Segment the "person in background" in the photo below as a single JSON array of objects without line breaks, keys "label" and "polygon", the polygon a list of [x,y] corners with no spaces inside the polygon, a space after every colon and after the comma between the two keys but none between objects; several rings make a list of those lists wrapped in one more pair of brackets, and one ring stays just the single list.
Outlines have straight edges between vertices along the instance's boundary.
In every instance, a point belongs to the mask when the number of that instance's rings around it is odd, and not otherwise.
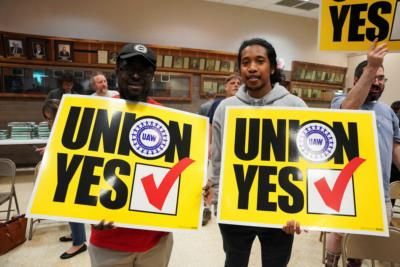
[{"label": "person in background", "polygon": [[[241,78],[238,74],[234,73],[227,77],[224,84],[225,98],[227,98],[235,95],[239,88],[242,83],[242,79]],[[221,99],[216,99],[212,104],[207,115],[209,118],[210,127],[209,140],[210,144],[209,148],[211,148],[212,137],[212,123],[215,111],[216,110],[218,106],[224,98],[219,98]],[[211,219],[211,211],[210,206],[206,206],[203,211],[203,215],[202,224],[203,226],[207,224]],[[214,214],[216,217],[217,211],[217,204],[215,200],[214,202]],[[209,159],[211,156],[211,149],[209,151]]]},{"label": "person in background", "polygon": [[[264,39],[254,38],[243,42],[238,51],[238,65],[240,70],[240,74],[244,84],[239,89],[235,95],[225,99],[221,102],[215,112],[212,124],[212,151],[211,155],[212,169],[212,174],[210,184],[204,188],[204,197],[206,202],[210,203],[213,199],[217,199],[220,176],[222,149],[222,142],[224,134],[224,125],[225,111],[227,106],[276,106],[307,107],[303,100],[291,94],[283,87],[279,84],[281,77],[279,69],[277,69],[276,52],[272,45]],[[257,236],[260,241],[262,253],[262,266],[284,267],[288,264],[291,254],[292,246],[295,233],[299,234],[301,231],[299,223],[294,221],[288,221],[286,225],[281,229],[225,224],[219,224],[223,242],[223,247],[226,256],[225,261],[225,267],[247,267],[253,241]]]},{"label": "person in background", "polygon": [[74,90],[74,79],[72,74],[70,73],[63,73],[63,75],[59,78],[58,82],[59,88],[54,89],[49,92],[47,96],[46,100],[53,99],[57,99],[61,100],[62,96],[65,94],[77,94]]},{"label": "person in background", "polygon": [[[173,240],[172,233],[156,231],[114,227],[112,222],[105,224],[103,220],[100,224],[92,226],[90,241],[89,251],[92,267],[119,266],[142,267],[164,267],[168,266],[173,244]],[[116,71],[120,95],[122,99],[139,102],[159,104],[148,96],[153,76],[156,69],[156,58],[154,52],[149,48],[141,44],[127,44],[122,49],[117,59]]]},{"label": "person in background", "polygon": [[[400,169],[397,168],[394,162],[392,162],[391,168],[390,179],[390,183],[395,181],[399,181],[400,179]],[[396,101],[391,104],[391,107],[394,112],[397,116],[399,120],[399,127],[400,125],[400,101]],[[391,200],[392,206],[394,206],[395,202],[395,198]]]},{"label": "person in background", "polygon": [[[388,51],[386,43],[378,45],[375,39],[367,55],[367,60],[363,61],[356,67],[354,75],[354,84],[348,95],[338,95],[332,100],[331,107],[335,109],[357,109],[374,111],[376,117],[376,121],[378,133],[378,141],[385,198],[387,219],[389,224],[391,220],[392,208],[389,195],[389,190],[390,168],[393,154],[393,161],[399,168],[400,164],[400,139],[399,122],[396,115],[389,106],[379,100],[384,90],[387,79],[385,78],[383,64],[384,57]],[[325,267],[334,267],[338,266],[338,262],[341,255],[341,248],[342,234],[338,233],[328,233],[326,241],[327,243],[327,253],[325,263]],[[359,267],[362,263],[362,259],[348,259],[347,267]]]},{"label": "person in background", "polygon": [[97,72],[91,77],[90,82],[91,87],[96,91],[91,95],[95,96],[99,96],[115,98],[120,98],[119,92],[114,90],[109,90],[107,80],[104,74],[100,72]]},{"label": "person in background", "polygon": [[207,91],[205,95],[207,100],[205,103],[201,104],[199,109],[198,114],[205,116],[207,116],[212,104],[213,103],[216,96],[216,92],[212,91]]},{"label": "person in background", "polygon": [[[68,242],[72,241],[72,246],[66,251],[62,254],[60,256],[61,259],[68,259],[73,257],[87,250],[86,242],[86,238],[85,227],[83,223],[79,223],[69,222],[69,224],[71,231],[70,235],[60,237],[59,240],[61,242]],[[52,128],[56,115],[58,109],[60,104],[60,100],[56,99],[50,99],[46,100],[42,108],[42,112],[43,116],[47,121],[50,129]],[[41,154],[43,154],[45,147],[35,150]]]},{"label": "person in background", "polygon": [[[227,98],[235,95],[242,83],[242,81],[241,76],[235,73],[228,76],[225,80],[224,88],[225,94],[225,98]],[[207,115],[209,117],[210,123],[211,125],[213,121],[214,114],[218,106],[224,98],[222,98],[214,101]]]},{"label": "person in background", "polygon": [[392,109],[399,119],[400,119],[400,101],[396,101],[392,103],[391,106]]}]

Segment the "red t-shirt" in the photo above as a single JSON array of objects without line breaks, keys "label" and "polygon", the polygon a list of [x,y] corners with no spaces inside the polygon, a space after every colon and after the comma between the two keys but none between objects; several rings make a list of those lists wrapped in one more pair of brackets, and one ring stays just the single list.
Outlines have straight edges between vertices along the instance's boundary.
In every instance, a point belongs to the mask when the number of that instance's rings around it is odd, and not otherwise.
[{"label": "red t-shirt", "polygon": [[[159,241],[162,237],[168,234],[168,232],[152,231],[148,230],[144,230],[125,228],[121,228],[117,227],[113,229],[107,230],[98,230],[93,227],[92,226],[90,239],[90,243],[98,247],[108,249],[130,252],[143,252],[147,251],[155,246]],[[152,104],[161,105],[151,98],[148,98],[147,102]]]}]

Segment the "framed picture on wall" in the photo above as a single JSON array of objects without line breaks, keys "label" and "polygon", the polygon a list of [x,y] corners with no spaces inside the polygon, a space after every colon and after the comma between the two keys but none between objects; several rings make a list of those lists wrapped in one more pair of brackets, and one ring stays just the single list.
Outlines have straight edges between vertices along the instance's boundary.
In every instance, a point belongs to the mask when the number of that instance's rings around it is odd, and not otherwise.
[{"label": "framed picture on wall", "polygon": [[216,60],[215,62],[214,71],[219,71],[220,70],[220,66],[221,62],[220,60]]},{"label": "framed picture on wall", "polygon": [[114,51],[109,51],[108,60],[109,62],[107,63],[112,64],[116,64],[118,55],[118,53]]},{"label": "framed picture on wall", "polygon": [[332,83],[336,82],[335,81],[336,72],[335,74],[335,72],[331,72],[330,80],[327,82]]},{"label": "framed picture on wall", "polygon": [[234,73],[232,72],[238,71],[237,62],[232,60],[231,62],[230,60],[230,65],[229,72]]},{"label": "framed picture on wall", "polygon": [[55,44],[55,58],[60,61],[69,61],[69,62],[73,61],[73,44],[72,42],[62,41],[56,41]]},{"label": "framed picture on wall", "polygon": [[173,62],[173,68],[177,68],[182,69],[183,67],[183,57],[179,56],[174,56],[173,59],[174,57]]},{"label": "framed picture on wall", "polygon": [[321,90],[317,89],[312,89],[312,93],[311,98],[315,98],[317,99],[321,98]]},{"label": "framed picture on wall", "polygon": [[48,56],[47,54],[48,50],[47,41],[42,39],[29,39],[29,53],[28,53],[31,59],[43,60],[47,60]]},{"label": "framed picture on wall", "polygon": [[189,65],[190,69],[197,70],[199,70],[199,58],[190,58],[190,63]]},{"label": "framed picture on wall", "polygon": [[98,50],[97,53],[97,63],[100,64],[107,64],[108,62],[108,51],[106,50]]},{"label": "framed picture on wall", "polygon": [[344,80],[344,74],[342,73],[336,73],[335,78],[335,83],[342,84]]},{"label": "framed picture on wall", "polygon": [[25,50],[26,46],[25,43],[26,43],[24,38],[16,37],[5,37],[5,41],[7,54],[7,57],[14,58],[25,58],[26,56]]},{"label": "framed picture on wall", "polygon": [[188,69],[189,68],[190,58],[188,57],[184,57],[183,63],[183,67],[184,69]]},{"label": "framed picture on wall", "polygon": [[164,60],[163,65],[165,68],[170,68],[172,67],[172,63],[173,57],[171,56],[164,56]]},{"label": "framed picture on wall", "polygon": [[204,68],[208,71],[214,71],[215,65],[215,60],[213,59],[207,59],[206,64],[206,68]]},{"label": "framed picture on wall", "polygon": [[229,72],[230,66],[230,61],[221,61],[220,70],[218,71],[225,72]]},{"label": "framed picture on wall", "polygon": [[313,80],[317,81],[321,81],[322,79],[322,71],[316,71],[315,74],[315,79]]},{"label": "framed picture on wall", "polygon": [[312,80],[313,75],[315,71],[313,70],[306,70],[304,79],[307,80]]},{"label": "framed picture on wall", "polygon": [[199,61],[199,68],[200,70],[204,70],[205,68],[205,61],[207,61],[203,58],[200,58]]},{"label": "framed picture on wall", "polygon": [[301,92],[301,88],[295,87],[293,89],[292,87],[291,93],[296,96],[300,96],[301,98],[302,93]]},{"label": "framed picture on wall", "polygon": [[157,57],[156,66],[157,68],[161,68],[163,65],[163,55],[158,54]]},{"label": "framed picture on wall", "polygon": [[225,83],[223,82],[218,82],[218,88],[217,93],[220,94],[225,94]]}]

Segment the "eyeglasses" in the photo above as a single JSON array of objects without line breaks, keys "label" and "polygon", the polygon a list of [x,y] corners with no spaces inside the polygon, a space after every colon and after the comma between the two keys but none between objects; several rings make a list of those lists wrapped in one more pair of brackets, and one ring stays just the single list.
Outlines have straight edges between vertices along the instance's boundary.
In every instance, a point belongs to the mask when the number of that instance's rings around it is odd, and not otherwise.
[{"label": "eyeglasses", "polygon": [[149,65],[136,62],[132,64],[131,62],[127,61],[122,61],[119,66],[119,71],[124,72],[131,74],[137,74],[142,77],[150,76],[153,75],[154,71],[154,68]]},{"label": "eyeglasses", "polygon": [[388,79],[384,77],[386,76],[381,75],[377,76],[375,76],[374,81],[376,80],[380,83],[384,83],[383,84],[387,82],[388,80]]}]

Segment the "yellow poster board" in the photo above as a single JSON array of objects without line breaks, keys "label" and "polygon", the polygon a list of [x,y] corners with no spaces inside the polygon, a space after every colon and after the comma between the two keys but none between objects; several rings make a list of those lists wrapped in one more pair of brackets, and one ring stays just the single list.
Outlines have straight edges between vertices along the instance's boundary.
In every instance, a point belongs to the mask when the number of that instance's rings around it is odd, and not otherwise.
[{"label": "yellow poster board", "polygon": [[319,24],[319,36],[320,50],[362,51],[368,50],[372,42],[377,36],[380,42],[387,42],[390,51],[400,51],[400,1],[394,0],[373,1],[365,0],[349,0],[343,1],[325,0],[321,2]]},{"label": "yellow poster board", "polygon": [[388,235],[387,223],[377,141],[377,133],[374,113],[369,111],[351,111],[320,109],[309,109],[254,107],[228,107],[225,120],[224,141],[223,147],[219,201],[219,222],[233,224],[256,226],[264,226],[280,228],[289,220],[297,220],[304,229],[379,235]]},{"label": "yellow poster board", "polygon": [[207,118],[194,114],[151,104],[130,102],[120,99],[69,95],[63,97],[41,165],[27,212],[29,217],[62,220],[97,224],[103,219],[114,222],[116,226],[145,229],[197,229],[200,225],[201,219],[202,187],[205,183],[207,171],[208,122]]}]

